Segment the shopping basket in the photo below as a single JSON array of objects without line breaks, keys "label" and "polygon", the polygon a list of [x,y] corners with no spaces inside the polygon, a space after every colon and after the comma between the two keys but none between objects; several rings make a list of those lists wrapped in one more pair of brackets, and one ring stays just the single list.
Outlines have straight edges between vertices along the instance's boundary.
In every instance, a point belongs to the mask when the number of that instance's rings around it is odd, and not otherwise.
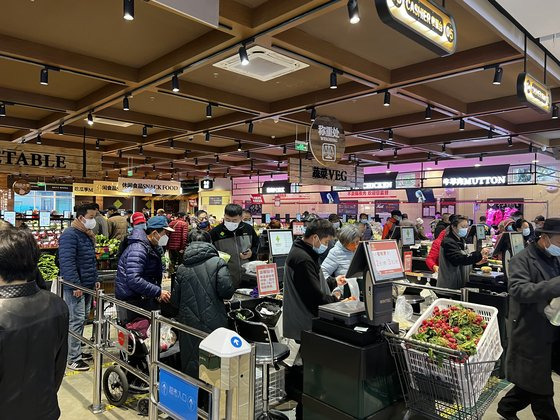
[{"label": "shopping basket", "polygon": [[[472,420],[480,420],[500,390],[501,381],[494,375],[487,375],[488,372],[498,375],[495,369],[496,361],[472,362],[462,364],[458,370],[456,361],[467,357],[464,352],[449,349],[409,339],[389,333],[384,332],[392,354],[395,359],[401,385],[406,404],[409,410],[433,419]],[[478,384],[483,376],[487,379],[482,389],[478,390]],[[415,360],[414,364],[410,364],[411,354]],[[421,353],[426,357],[416,357]]]}]

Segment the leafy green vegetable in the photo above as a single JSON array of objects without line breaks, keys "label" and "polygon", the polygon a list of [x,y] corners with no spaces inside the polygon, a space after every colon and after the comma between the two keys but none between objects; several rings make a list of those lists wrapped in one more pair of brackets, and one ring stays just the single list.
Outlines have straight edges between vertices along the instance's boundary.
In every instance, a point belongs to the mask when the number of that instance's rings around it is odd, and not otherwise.
[{"label": "leafy green vegetable", "polygon": [[39,259],[38,265],[38,269],[39,269],[45,281],[52,281],[56,279],[59,273],[59,269],[55,263],[55,255],[48,254],[46,253],[42,253]]}]

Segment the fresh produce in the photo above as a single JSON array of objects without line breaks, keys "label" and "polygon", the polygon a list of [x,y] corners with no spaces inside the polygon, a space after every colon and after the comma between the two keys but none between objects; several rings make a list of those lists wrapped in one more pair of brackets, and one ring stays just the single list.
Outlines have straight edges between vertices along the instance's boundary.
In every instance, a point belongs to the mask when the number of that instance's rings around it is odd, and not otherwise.
[{"label": "fresh produce", "polygon": [[96,235],[96,246],[99,247],[107,247],[109,251],[110,256],[116,256],[118,252],[120,245],[121,241],[117,239],[109,239],[103,235]]},{"label": "fresh produce", "polygon": [[38,267],[45,281],[52,281],[56,279],[59,273],[59,269],[55,263],[55,255],[45,254],[47,253],[42,253],[39,259]]},{"label": "fresh produce", "polygon": [[475,355],[477,346],[487,326],[487,322],[483,318],[472,310],[459,305],[439,310],[439,306],[435,306],[431,317],[423,321],[417,333],[411,336],[412,339],[463,352],[470,356]]}]

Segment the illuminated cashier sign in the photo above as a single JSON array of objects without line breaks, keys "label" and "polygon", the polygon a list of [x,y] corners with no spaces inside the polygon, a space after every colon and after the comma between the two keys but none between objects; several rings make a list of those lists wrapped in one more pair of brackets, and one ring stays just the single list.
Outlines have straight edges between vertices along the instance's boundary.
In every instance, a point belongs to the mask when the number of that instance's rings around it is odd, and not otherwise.
[{"label": "illuminated cashier sign", "polygon": [[530,74],[522,72],[518,75],[517,82],[517,95],[520,101],[527,104],[539,112],[544,113],[550,113],[552,100],[551,90],[545,85],[540,82]]},{"label": "illuminated cashier sign", "polygon": [[363,190],[387,190],[394,189],[396,183],[397,171],[389,174],[384,173],[380,174],[368,174],[364,175],[364,179]]},{"label": "illuminated cashier sign", "polygon": [[509,165],[501,165],[497,166],[481,167],[473,169],[474,168],[450,168],[444,170],[442,182],[443,187],[470,187],[493,186],[502,186],[508,184],[508,177]]},{"label": "illuminated cashier sign", "polygon": [[381,20],[388,25],[426,47],[441,56],[449,55],[455,52],[457,42],[456,39],[456,26],[453,18],[445,9],[429,0],[375,0],[376,7]]},{"label": "illuminated cashier sign", "polygon": [[263,183],[262,190],[264,194],[286,194],[291,192],[290,183],[287,181],[267,181]]},{"label": "illuminated cashier sign", "polygon": [[214,181],[211,179],[202,179],[200,183],[200,189],[205,190],[212,190],[214,186]]}]

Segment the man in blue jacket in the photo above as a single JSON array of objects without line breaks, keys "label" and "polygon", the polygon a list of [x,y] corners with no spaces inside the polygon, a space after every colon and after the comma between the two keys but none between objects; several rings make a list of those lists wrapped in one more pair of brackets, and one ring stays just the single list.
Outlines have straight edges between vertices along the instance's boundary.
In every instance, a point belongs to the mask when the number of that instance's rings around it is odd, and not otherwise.
[{"label": "man in blue jacket", "polygon": [[[163,252],[162,247],[166,246],[169,238],[166,233],[175,231],[169,228],[167,218],[163,216],[154,216],[147,221],[147,230],[139,229],[134,229],[128,239],[128,245],[120,257],[117,271],[115,297],[119,299],[149,311],[159,309],[159,302],[169,303],[171,296],[170,292],[161,288],[163,268],[161,259]],[[131,311],[119,310],[120,323],[125,324],[140,316]]]},{"label": "man in blue jacket", "polygon": [[[93,203],[75,206],[76,217],[69,228],[65,229],[59,240],[59,255],[60,275],[64,280],[86,288],[95,289],[99,288],[95,250],[95,237],[92,230],[96,225],[96,209]],[[70,312],[69,323],[70,330],[79,335],[83,334],[84,326],[91,308],[93,297],[89,294],[85,294],[81,291],[64,285],[63,296]],[[90,368],[84,360],[92,360],[92,355],[81,353],[81,342],[69,334],[68,369],[80,371],[86,371]]]}]

